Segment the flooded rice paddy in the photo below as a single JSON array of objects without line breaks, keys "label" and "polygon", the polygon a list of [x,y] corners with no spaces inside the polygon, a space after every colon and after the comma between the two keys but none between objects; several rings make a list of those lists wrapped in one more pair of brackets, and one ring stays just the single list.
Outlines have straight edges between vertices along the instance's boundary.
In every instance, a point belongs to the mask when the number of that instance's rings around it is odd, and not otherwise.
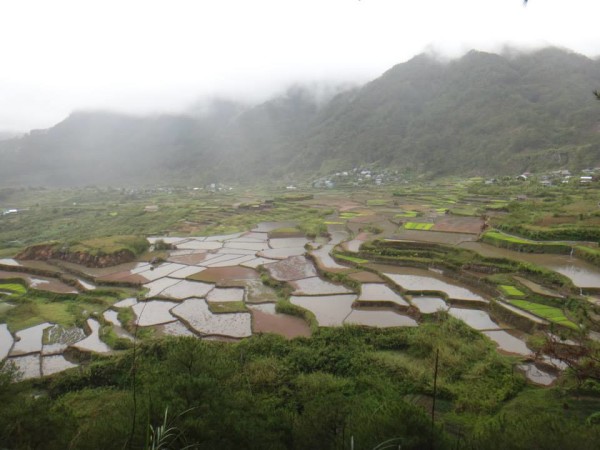
[{"label": "flooded rice paddy", "polygon": [[73,343],[73,347],[83,351],[98,353],[108,353],[112,350],[107,344],[100,340],[99,332],[100,330],[100,324],[97,320],[93,319],[88,319],[86,323],[91,332],[86,338],[74,344]]},{"label": "flooded rice paddy", "polygon": [[578,287],[600,288],[600,268],[577,258],[566,255],[524,253],[497,247],[487,244],[479,242],[466,242],[459,245],[462,247],[475,251],[483,256],[492,257],[507,258],[519,261],[528,262],[536,264],[562,274],[571,279],[574,285]]},{"label": "flooded rice paddy", "polygon": [[333,251],[334,245],[324,245],[317,250],[312,251],[311,254],[316,260],[319,267],[327,271],[333,272],[348,271],[348,267],[338,264],[330,255]]},{"label": "flooded rice paddy", "polygon": [[472,328],[478,330],[493,330],[501,328],[497,323],[492,320],[487,312],[476,309],[469,309],[452,307],[448,311],[450,315],[463,321]]},{"label": "flooded rice paddy", "polygon": [[11,356],[23,355],[42,351],[44,330],[53,326],[51,323],[43,323],[42,324],[16,332],[15,335],[15,341],[12,349],[10,353]]},{"label": "flooded rice paddy", "polygon": [[385,328],[386,327],[415,327],[419,325],[414,319],[408,316],[400,314],[392,310],[380,309],[353,309],[349,315],[345,319],[343,324],[351,324]]},{"label": "flooded rice paddy", "polygon": [[467,287],[463,286],[457,281],[443,276],[438,273],[428,270],[409,267],[379,266],[383,274],[400,287],[406,290],[413,291],[437,291],[445,293],[449,298],[482,302],[487,302],[487,300]]},{"label": "flooded rice paddy", "polygon": [[518,368],[522,370],[527,378],[531,381],[537,384],[548,386],[552,384],[556,380],[556,376],[550,373],[539,368],[533,363],[526,363],[518,366]]},{"label": "flooded rice paddy", "polygon": [[200,335],[215,335],[239,338],[247,337],[252,334],[251,321],[251,317],[250,313],[231,313],[215,314],[210,311],[206,301],[202,299],[189,299],[178,305],[172,309],[173,314],[180,319]]},{"label": "flooded rice paddy", "polygon": [[9,358],[8,361],[13,362],[20,376],[18,378],[22,380],[25,380],[33,378],[37,378],[42,375],[41,370],[41,357],[39,353],[35,354],[31,354],[23,356]]},{"label": "flooded rice paddy", "polygon": [[[353,241],[343,225],[328,225],[330,239],[320,239],[314,242],[286,230],[271,238],[268,234],[280,228],[289,228],[295,224],[273,222],[258,224],[251,232],[226,235],[185,238],[175,237],[153,237],[148,240],[153,243],[160,239],[175,246],[163,264],[133,263],[102,269],[92,269],[70,264],[70,270],[84,274],[87,280],[80,280],[81,288],[92,289],[102,282],[127,282],[145,288],[145,302],[132,297],[114,303],[113,308],[131,308],[135,316],[134,323],[141,327],[153,327],[159,335],[194,336],[212,339],[239,339],[257,333],[276,333],[286,337],[311,336],[310,325],[301,318],[275,312],[278,292],[263,283],[258,270],[262,266],[270,277],[292,288],[290,303],[312,312],[319,326],[339,326],[351,324],[373,327],[413,327],[419,324],[410,314],[417,310],[427,315],[442,309],[489,337],[501,351],[526,356],[531,354],[524,341],[503,328],[484,311],[487,300],[469,287],[439,273],[422,269],[371,264],[369,268],[384,275],[400,289],[412,291],[437,291],[445,293],[450,299],[473,301],[473,309],[450,307],[442,297],[410,295],[408,300],[393,290],[379,274],[369,271],[357,271],[336,262],[331,256],[335,246],[342,243],[347,251],[356,251],[369,236],[361,232]],[[21,369],[26,378],[46,375],[77,366],[63,357],[63,352],[70,346],[86,352],[108,353],[113,350],[100,339],[100,323],[90,317],[87,321],[88,336],[80,329],[66,329],[45,323],[11,334],[6,324],[0,324],[0,359],[9,358]],[[343,285],[321,278],[315,264],[305,256],[309,252],[321,269],[330,272],[347,272],[350,279],[361,284],[359,295]],[[133,339],[120,322],[117,311],[108,308],[102,316],[118,336]],[[215,313],[210,310],[209,304],[222,306],[228,302],[238,302],[247,305],[248,311]],[[553,375],[547,374],[536,367],[523,364],[526,375],[535,382],[545,384]],[[455,243],[473,239],[469,234],[425,232],[429,238],[450,240]],[[55,286],[54,280],[25,274],[31,286]],[[20,261],[4,260],[5,265],[20,266]]]},{"label": "flooded rice paddy", "polygon": [[334,284],[317,277],[311,277],[288,282],[294,288],[293,295],[316,296],[334,294],[342,294],[351,293],[352,291],[344,286],[339,284]]},{"label": "flooded rice paddy", "polygon": [[491,331],[483,331],[482,333],[488,337],[497,344],[498,348],[506,352],[525,356],[531,354],[532,352],[527,346],[525,342],[503,330],[493,330]]},{"label": "flooded rice paddy", "polygon": [[244,299],[244,289],[238,288],[215,288],[209,292],[206,298],[208,302],[242,302]]},{"label": "flooded rice paddy", "polygon": [[439,297],[429,296],[415,296],[411,299],[411,303],[422,313],[426,314],[430,314],[435,313],[441,310],[445,312],[448,308],[448,306],[445,301],[445,300]]},{"label": "flooded rice paddy", "polygon": [[62,355],[53,355],[49,356],[42,357],[41,362],[41,371],[44,376],[55,374],[71,368],[77,367],[77,364],[73,363],[69,361]]},{"label": "flooded rice paddy", "polygon": [[170,312],[172,308],[178,305],[178,303],[159,300],[150,300],[148,301],[140,302],[133,306],[132,308],[136,316],[136,324],[142,327],[157,325],[177,320]]},{"label": "flooded rice paddy", "polygon": [[283,314],[277,313],[275,309],[275,304],[271,303],[255,305],[249,306],[252,314],[252,328],[254,333],[275,333],[291,339],[300,336],[307,337],[311,335],[311,331],[309,325],[301,318]]},{"label": "flooded rice paddy", "polygon": [[180,300],[193,297],[204,297],[212,291],[214,285],[207,283],[183,280],[175,284],[171,285],[156,295],[162,297]]},{"label": "flooded rice paddy", "polygon": [[8,329],[8,326],[5,324],[0,324],[0,361],[7,357],[12,347],[14,342],[13,337]]},{"label": "flooded rice paddy", "polygon": [[305,256],[292,256],[292,257],[276,262],[268,264],[265,268],[266,268],[272,278],[281,281],[290,281],[317,276],[316,270],[311,262]]},{"label": "flooded rice paddy", "polygon": [[407,308],[409,305],[405,299],[387,286],[383,284],[366,283],[361,286],[361,293],[358,300],[362,302],[387,302],[395,304],[403,308]]},{"label": "flooded rice paddy", "polygon": [[319,325],[322,326],[342,326],[346,317],[348,317],[352,311],[352,306],[357,298],[355,295],[304,296],[299,296],[293,295],[290,299],[291,303],[308,310],[314,314]]}]

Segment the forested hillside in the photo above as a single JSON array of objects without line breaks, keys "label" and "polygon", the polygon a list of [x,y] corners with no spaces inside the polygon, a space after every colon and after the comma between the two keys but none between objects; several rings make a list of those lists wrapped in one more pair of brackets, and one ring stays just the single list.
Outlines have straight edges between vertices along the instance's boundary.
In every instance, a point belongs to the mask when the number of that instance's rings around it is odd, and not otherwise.
[{"label": "forested hillside", "polygon": [[421,55],[394,67],[375,80],[359,88],[346,90],[324,103],[318,101],[309,88],[297,87],[274,99],[254,107],[223,103],[199,115],[132,117],[105,112],[77,112],[48,130],[39,130],[22,137],[0,141],[0,184],[50,185],[179,183],[248,180],[258,177],[280,178],[349,168],[362,164],[389,166],[437,175],[450,174],[487,175],[555,168],[580,168],[600,164],[600,108],[592,92],[600,86],[600,62],[566,51],[551,48],[528,54],[497,55],[473,51],[452,62],[441,62],[428,55]]}]

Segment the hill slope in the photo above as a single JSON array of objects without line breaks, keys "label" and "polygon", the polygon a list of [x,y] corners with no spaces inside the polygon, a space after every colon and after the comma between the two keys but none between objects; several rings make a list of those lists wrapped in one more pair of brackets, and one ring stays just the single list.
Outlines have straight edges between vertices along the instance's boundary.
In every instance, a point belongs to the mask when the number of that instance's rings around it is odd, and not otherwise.
[{"label": "hill slope", "polygon": [[600,63],[577,54],[550,48],[531,54],[504,56],[473,51],[455,61],[442,63],[424,54],[396,66],[363,87],[344,91],[321,105],[307,88],[297,87],[270,101],[251,108],[234,105],[218,108],[199,117],[177,116],[132,117],[109,113],[89,112],[75,113],[50,129],[33,132],[19,138],[0,141],[0,184],[43,184],[50,185],[187,183],[223,180],[249,180],[258,177],[282,177],[364,164],[388,165],[435,174],[494,174],[553,168],[594,166],[600,163],[600,108],[591,91],[600,86]]}]

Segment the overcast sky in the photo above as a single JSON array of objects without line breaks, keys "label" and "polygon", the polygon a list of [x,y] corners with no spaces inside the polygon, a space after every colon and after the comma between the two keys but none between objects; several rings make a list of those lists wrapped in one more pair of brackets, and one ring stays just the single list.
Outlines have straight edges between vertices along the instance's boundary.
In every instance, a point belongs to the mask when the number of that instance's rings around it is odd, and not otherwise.
[{"label": "overcast sky", "polygon": [[0,130],[25,130],[49,127],[63,119],[73,110],[95,108],[137,113],[182,111],[200,98],[212,95],[238,97],[248,101],[259,101],[296,81],[363,82],[376,77],[390,67],[424,51],[432,51],[451,56],[459,56],[472,48],[494,51],[507,44],[531,49],[546,45],[557,45],[594,57],[600,54],[600,0],[530,0],[526,8],[520,0],[131,0],[0,0]]}]

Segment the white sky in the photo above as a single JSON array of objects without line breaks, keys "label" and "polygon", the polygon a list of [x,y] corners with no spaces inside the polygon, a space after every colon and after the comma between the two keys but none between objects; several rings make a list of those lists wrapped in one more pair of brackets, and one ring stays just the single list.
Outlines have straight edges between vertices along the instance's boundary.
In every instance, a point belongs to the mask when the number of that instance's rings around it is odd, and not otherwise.
[{"label": "white sky", "polygon": [[432,50],[450,56],[458,56],[473,48],[494,51],[506,44],[535,48],[546,45],[559,45],[593,57],[600,54],[600,0],[531,0],[526,8],[520,0],[52,0],[0,0],[0,130],[25,130],[52,126],[76,109],[97,108],[136,113],[181,111],[200,98],[212,95],[234,96],[250,101],[261,100],[296,81],[363,82],[376,77],[388,68],[426,50]]}]

